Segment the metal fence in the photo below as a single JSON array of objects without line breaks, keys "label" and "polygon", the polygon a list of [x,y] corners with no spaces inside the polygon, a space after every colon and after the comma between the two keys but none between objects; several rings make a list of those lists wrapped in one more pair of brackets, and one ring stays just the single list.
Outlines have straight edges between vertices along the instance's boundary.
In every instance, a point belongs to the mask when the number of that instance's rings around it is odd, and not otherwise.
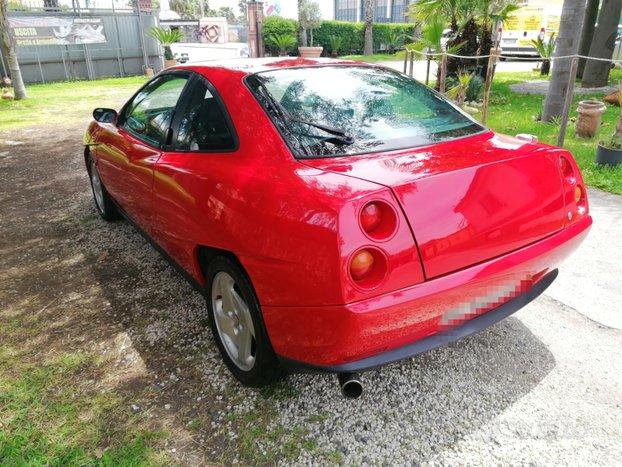
[{"label": "metal fence", "polygon": [[[143,74],[146,67],[151,67],[157,72],[163,67],[159,44],[146,33],[149,28],[158,24],[156,11],[143,11],[141,5],[151,5],[143,1],[132,1],[133,6],[129,6],[127,0],[123,3],[112,0],[72,0],[67,6],[61,1],[52,8],[44,6],[44,1],[36,1],[29,2],[11,2],[10,20],[33,20],[45,18],[79,20],[97,19],[102,26],[105,39],[102,43],[89,43],[47,44],[35,38],[27,43],[19,42],[16,48],[19,63],[24,81],[28,83],[42,83],[54,81],[126,76]],[[0,51],[0,72],[7,74],[7,63]]]}]

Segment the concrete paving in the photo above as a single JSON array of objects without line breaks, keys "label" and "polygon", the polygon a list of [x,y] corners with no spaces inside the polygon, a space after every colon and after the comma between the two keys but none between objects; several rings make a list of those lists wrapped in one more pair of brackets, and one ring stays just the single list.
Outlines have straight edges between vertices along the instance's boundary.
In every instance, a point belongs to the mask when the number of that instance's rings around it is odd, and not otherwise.
[{"label": "concrete paving", "polygon": [[622,330],[622,196],[606,193],[599,190],[589,189],[590,210],[594,220],[594,224],[588,237],[578,250],[561,266],[558,278],[546,292],[550,297],[569,306],[588,318],[608,327]]}]

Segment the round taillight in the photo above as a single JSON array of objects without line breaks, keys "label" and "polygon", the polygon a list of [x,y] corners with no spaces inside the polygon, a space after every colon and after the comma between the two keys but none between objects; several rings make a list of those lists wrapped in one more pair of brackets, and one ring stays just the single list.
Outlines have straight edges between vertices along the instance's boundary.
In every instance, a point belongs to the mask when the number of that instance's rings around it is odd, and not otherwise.
[{"label": "round taillight", "polygon": [[582,186],[576,185],[574,188],[574,199],[575,203],[579,203],[582,200],[583,196],[583,191],[581,187]]},{"label": "round taillight", "polygon": [[570,162],[567,158],[561,156],[560,160],[560,164],[563,176],[569,179],[574,177],[574,170],[571,163]]},{"label": "round taillight", "polygon": [[352,258],[350,265],[350,273],[353,279],[358,281],[363,279],[369,275],[373,268],[374,262],[374,258],[371,252],[366,249],[362,249],[355,254]]},{"label": "round taillight", "polygon": [[364,205],[359,215],[359,220],[361,228],[368,237],[376,241],[385,241],[391,238],[396,232],[398,224],[398,218],[395,210],[390,204],[383,200],[374,200]]},{"label": "round taillight", "polygon": [[382,220],[382,210],[378,203],[374,202],[370,202],[365,205],[362,210],[360,216],[361,226],[366,233],[370,233],[374,231],[380,224]]}]

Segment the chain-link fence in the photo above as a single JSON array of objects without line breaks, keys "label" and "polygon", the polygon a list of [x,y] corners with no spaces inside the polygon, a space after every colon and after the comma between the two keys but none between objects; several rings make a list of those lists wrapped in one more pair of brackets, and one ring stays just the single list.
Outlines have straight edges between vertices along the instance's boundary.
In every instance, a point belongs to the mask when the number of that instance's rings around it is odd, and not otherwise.
[{"label": "chain-link fence", "polygon": [[[69,3],[50,0],[34,0],[30,1],[10,2],[9,21],[14,31],[17,42],[16,50],[23,78],[26,83],[42,83],[61,80],[92,79],[103,77],[114,77],[143,74],[147,66],[159,71],[162,66],[160,48],[156,41],[146,33],[149,28],[157,25],[157,11],[152,11],[150,0],[73,0]],[[8,70],[6,59],[0,54],[0,71],[6,76]]]}]

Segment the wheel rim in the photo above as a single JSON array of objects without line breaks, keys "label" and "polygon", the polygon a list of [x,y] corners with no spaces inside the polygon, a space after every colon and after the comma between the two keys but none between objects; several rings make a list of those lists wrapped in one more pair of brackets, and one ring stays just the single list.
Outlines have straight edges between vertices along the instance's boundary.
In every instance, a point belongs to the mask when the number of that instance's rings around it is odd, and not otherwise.
[{"label": "wheel rim", "polygon": [[219,337],[227,353],[236,366],[244,371],[248,371],[254,366],[256,355],[255,332],[248,305],[237,291],[235,281],[227,272],[219,272],[214,278],[212,285],[212,292],[211,299],[215,322]]},{"label": "wheel rim", "polygon": [[104,211],[104,200],[103,189],[101,181],[99,177],[97,169],[94,163],[91,163],[91,180],[93,192],[96,204],[99,210],[102,212]]}]

